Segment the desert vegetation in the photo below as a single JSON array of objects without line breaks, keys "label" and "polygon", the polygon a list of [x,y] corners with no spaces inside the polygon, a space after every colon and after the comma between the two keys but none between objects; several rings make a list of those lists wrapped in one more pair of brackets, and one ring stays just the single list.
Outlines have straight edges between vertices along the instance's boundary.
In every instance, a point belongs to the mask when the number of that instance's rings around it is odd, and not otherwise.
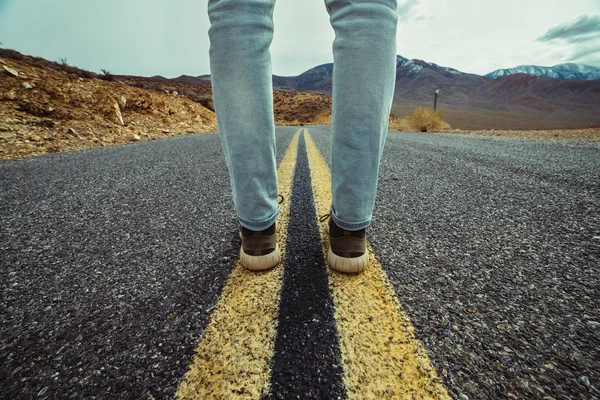
[{"label": "desert vegetation", "polygon": [[429,132],[437,132],[451,129],[450,125],[445,121],[442,113],[430,109],[426,109],[422,107],[418,107],[408,114],[406,117],[402,118],[391,117],[389,127],[390,129],[404,131]]}]

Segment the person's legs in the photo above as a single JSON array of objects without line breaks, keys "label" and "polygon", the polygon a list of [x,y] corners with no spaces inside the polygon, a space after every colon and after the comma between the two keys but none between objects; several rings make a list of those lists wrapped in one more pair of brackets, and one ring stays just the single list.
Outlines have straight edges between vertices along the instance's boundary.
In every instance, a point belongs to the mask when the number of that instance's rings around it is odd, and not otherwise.
[{"label": "person's legs", "polygon": [[213,96],[220,137],[229,171],[235,209],[242,226],[253,231],[265,230],[273,225],[279,213],[275,145],[271,61],[269,49],[273,36],[273,11],[275,0],[208,0],[208,12],[211,25],[209,29],[210,47],[209,53]]},{"label": "person's legs", "polygon": [[397,5],[396,0],[324,0],[336,35],[333,45],[334,68],[333,72],[332,155],[331,161],[332,185],[332,202],[330,214],[336,225],[345,230],[355,231],[365,228],[370,224],[376,195],[379,164],[386,137],[396,75],[396,57]]}]

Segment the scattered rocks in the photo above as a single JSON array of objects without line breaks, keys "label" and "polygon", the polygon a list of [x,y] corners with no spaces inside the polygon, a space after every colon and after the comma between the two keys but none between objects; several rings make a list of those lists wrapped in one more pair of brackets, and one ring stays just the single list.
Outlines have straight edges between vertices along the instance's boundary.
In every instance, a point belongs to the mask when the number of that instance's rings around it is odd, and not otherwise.
[{"label": "scattered rocks", "polygon": [[4,139],[6,140],[16,138],[16,134],[14,132],[10,131],[5,131],[1,129],[0,130],[0,139]]},{"label": "scattered rocks", "polygon": [[123,126],[125,125],[120,108],[118,102],[115,101],[113,105],[113,107],[115,111],[115,113],[121,125]]},{"label": "scattered rocks", "polygon": [[12,75],[16,77],[19,77],[19,72],[16,70],[5,65],[3,65],[4,70],[8,72],[11,76]]},{"label": "scattered rocks", "polygon": [[452,133],[461,134],[478,135],[500,137],[516,137],[526,139],[533,139],[562,140],[566,139],[571,140],[581,140],[600,141],[600,129],[596,128],[578,128],[576,129],[557,129],[535,130],[504,130],[500,129],[482,130],[463,130],[457,129],[444,131],[441,133],[454,134]]},{"label": "scattered rocks", "polygon": [[17,95],[15,90],[13,89],[9,89],[11,90],[7,91],[4,97],[8,100],[13,100],[17,99]]},{"label": "scattered rocks", "polygon": [[54,120],[46,118],[42,118],[33,122],[33,125],[50,128],[52,128],[56,126],[56,122]]},{"label": "scattered rocks", "polygon": [[589,320],[588,322],[587,320],[587,325],[590,327],[595,329],[600,328],[600,322],[591,320]]},{"label": "scattered rocks", "polygon": [[[186,89],[191,90],[188,84],[173,84],[148,78],[134,77],[117,82],[93,78],[93,74],[86,71],[66,74],[60,70],[61,66],[51,62],[0,49],[0,57],[10,63],[0,63],[0,97],[0,130],[11,133],[2,136],[0,159],[12,159],[47,153],[81,149],[155,139],[184,133],[216,131],[216,119],[214,113],[195,100],[188,99]],[[198,84],[193,92],[210,99],[210,88]],[[163,94],[161,85],[175,86],[170,91],[177,89],[179,96]],[[39,141],[30,140],[34,134],[43,139]],[[137,130],[122,129],[135,126]],[[167,129],[170,133],[164,133],[161,129]]]},{"label": "scattered rocks", "polygon": [[42,103],[29,101],[26,101],[19,104],[18,110],[31,115],[39,117],[46,117],[50,115],[55,111],[54,107]]}]

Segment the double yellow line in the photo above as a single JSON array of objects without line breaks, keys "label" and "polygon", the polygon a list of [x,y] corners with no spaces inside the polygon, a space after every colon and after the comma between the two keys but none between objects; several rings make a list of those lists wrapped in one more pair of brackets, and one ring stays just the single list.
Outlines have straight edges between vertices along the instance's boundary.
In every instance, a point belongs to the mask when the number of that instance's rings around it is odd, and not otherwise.
[{"label": "double yellow line", "polygon": [[[329,270],[328,276],[333,298],[344,372],[343,379],[349,398],[401,399],[406,398],[449,399],[448,393],[440,381],[406,314],[398,301],[381,264],[368,245],[370,256],[369,267],[359,275],[345,275]],[[248,272],[238,263],[232,272],[212,315],[211,321],[205,330],[191,365],[175,395],[180,399],[231,398],[257,399],[270,390],[270,361],[273,357],[277,326],[278,307],[285,263],[285,248],[290,201],[283,202],[277,226],[278,241],[283,255],[282,265],[268,272]],[[305,139],[317,216],[328,212],[331,201],[331,180],[329,170],[306,129]],[[279,190],[286,198],[290,200],[300,131],[295,134],[278,168]],[[329,238],[323,224],[318,224],[325,257]]]},{"label": "double yellow line", "polygon": [[[259,399],[263,393],[269,392],[271,370],[269,364],[274,352],[278,311],[285,260],[285,250],[290,201],[284,201],[281,205],[280,213],[277,224],[277,237],[282,256],[281,265],[268,271],[250,271],[241,266],[239,259],[226,284],[212,314],[210,323],[204,331],[191,365],[176,393],[176,397],[183,399],[229,399],[238,398]],[[291,199],[291,195],[300,130],[295,133],[278,168],[278,178],[279,192],[287,199]]]}]

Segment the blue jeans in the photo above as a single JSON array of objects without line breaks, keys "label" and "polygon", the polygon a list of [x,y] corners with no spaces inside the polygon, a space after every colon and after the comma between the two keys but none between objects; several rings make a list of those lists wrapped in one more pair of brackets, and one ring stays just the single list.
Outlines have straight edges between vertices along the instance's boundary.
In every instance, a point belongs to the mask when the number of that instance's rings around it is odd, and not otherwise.
[{"label": "blue jeans", "polygon": [[[386,137],[396,77],[396,39],[397,21],[396,0],[324,0],[336,36],[332,46],[334,62],[332,85],[332,149],[331,162],[332,192],[331,217],[338,226],[347,230],[359,230],[370,225],[376,194],[380,160]],[[279,213],[275,147],[271,61],[269,49],[273,36],[273,11],[276,0],[208,0],[210,48],[209,52],[213,98],[221,140],[229,172],[234,204],[241,225],[252,230],[265,230],[275,221]]]}]

